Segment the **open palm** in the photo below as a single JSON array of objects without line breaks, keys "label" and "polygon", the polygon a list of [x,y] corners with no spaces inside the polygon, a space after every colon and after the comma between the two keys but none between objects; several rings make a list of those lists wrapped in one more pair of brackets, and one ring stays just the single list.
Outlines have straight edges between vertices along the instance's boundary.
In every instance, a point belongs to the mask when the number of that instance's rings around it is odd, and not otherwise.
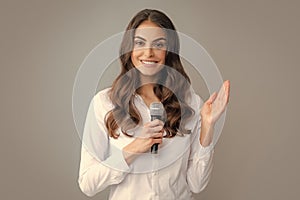
[{"label": "open palm", "polygon": [[214,92],[204,104],[201,109],[201,116],[202,120],[206,120],[206,122],[213,124],[219,119],[221,115],[224,111],[227,105],[229,100],[230,88],[230,84],[229,80],[225,81],[224,82],[220,89],[218,93],[216,92]]}]

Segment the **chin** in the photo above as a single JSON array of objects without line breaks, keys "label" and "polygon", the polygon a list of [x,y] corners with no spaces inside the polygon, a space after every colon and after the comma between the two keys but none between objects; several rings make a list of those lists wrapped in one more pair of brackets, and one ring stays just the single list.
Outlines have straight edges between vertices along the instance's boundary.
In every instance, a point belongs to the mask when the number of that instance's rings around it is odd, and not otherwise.
[{"label": "chin", "polygon": [[149,77],[154,77],[160,73],[160,72],[163,68],[164,67],[160,67],[156,69],[143,69],[143,67],[142,67],[138,68],[138,69],[141,75]]}]

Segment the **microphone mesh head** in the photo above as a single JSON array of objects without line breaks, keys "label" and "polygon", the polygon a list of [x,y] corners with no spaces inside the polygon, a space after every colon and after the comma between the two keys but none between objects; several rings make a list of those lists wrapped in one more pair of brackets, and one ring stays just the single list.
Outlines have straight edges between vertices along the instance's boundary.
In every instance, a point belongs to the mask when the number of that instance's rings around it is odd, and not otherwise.
[{"label": "microphone mesh head", "polygon": [[158,102],[154,102],[150,104],[150,115],[161,116],[165,115],[164,114],[164,107],[162,103]]}]

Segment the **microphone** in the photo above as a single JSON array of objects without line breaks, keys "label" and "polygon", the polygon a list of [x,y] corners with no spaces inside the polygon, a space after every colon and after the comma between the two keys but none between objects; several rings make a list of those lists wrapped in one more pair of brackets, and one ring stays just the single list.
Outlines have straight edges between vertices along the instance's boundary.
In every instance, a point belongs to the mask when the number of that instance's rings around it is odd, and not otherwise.
[{"label": "microphone", "polygon": [[[150,109],[151,121],[155,120],[156,119],[163,120],[164,112],[164,108],[162,103],[158,102],[154,102],[150,104]],[[151,153],[153,154],[157,154],[158,152],[158,144],[156,143],[157,144],[153,144],[151,148]]]}]

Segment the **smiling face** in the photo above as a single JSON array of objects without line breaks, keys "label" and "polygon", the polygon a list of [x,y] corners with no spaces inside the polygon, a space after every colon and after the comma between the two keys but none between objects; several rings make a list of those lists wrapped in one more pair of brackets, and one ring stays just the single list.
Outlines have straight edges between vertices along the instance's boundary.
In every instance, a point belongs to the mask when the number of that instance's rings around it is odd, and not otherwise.
[{"label": "smiling face", "polygon": [[134,66],[139,70],[142,75],[147,76],[154,76],[164,67],[166,54],[167,44],[166,37],[165,33],[162,28],[161,28],[154,23],[150,21],[144,21],[139,25],[135,31],[134,41],[134,45],[133,50],[131,56],[131,60]]}]

